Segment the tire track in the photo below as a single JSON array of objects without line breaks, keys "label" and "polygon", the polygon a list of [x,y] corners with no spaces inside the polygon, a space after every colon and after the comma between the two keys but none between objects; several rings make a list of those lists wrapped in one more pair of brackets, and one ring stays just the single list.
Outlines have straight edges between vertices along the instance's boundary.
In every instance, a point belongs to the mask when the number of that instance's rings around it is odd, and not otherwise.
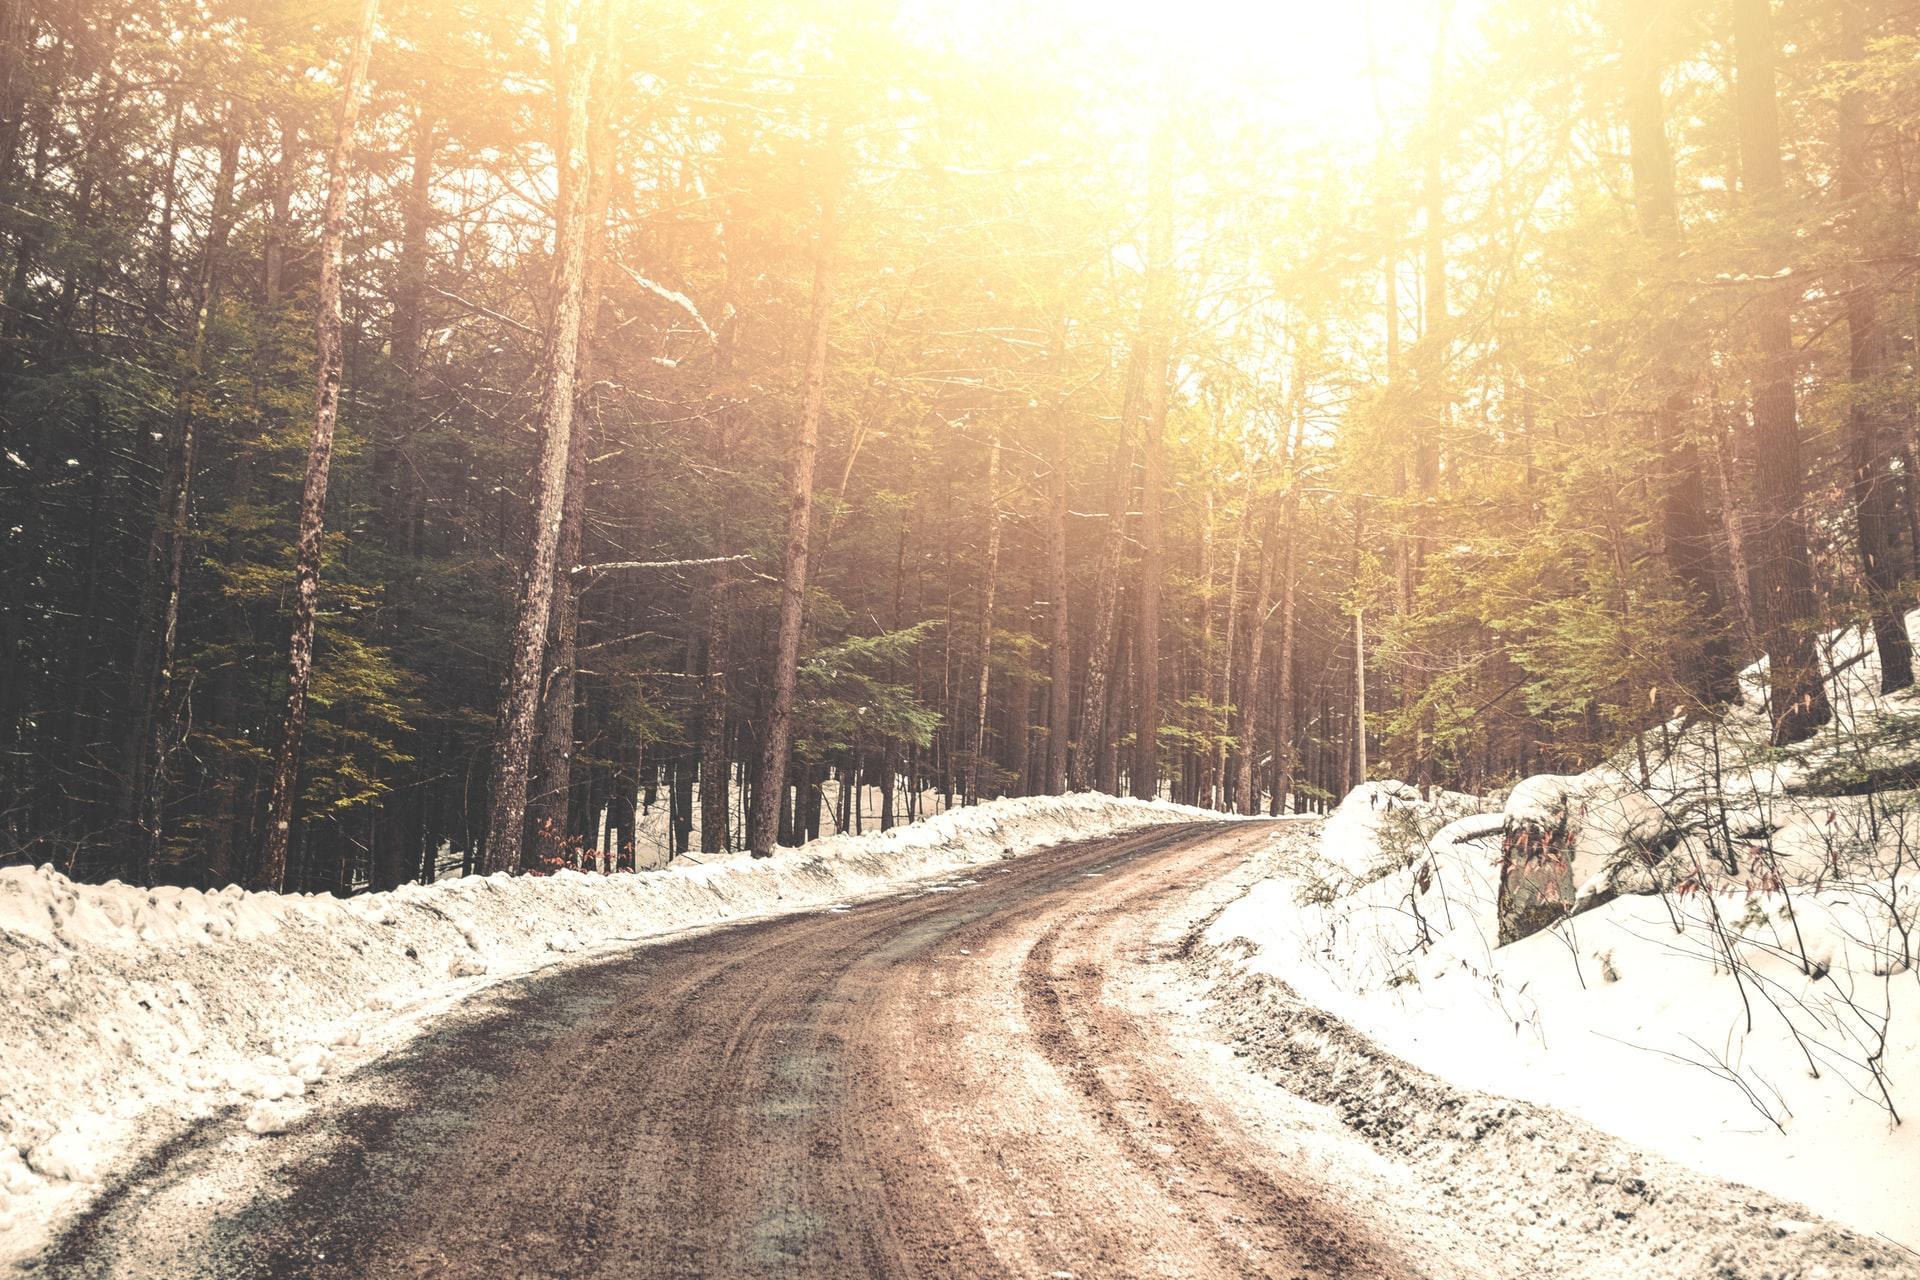
[{"label": "tire track", "polygon": [[[695,935],[516,983],[341,1087],[367,1101],[318,1116],[285,1146],[235,1144],[231,1121],[210,1123],[187,1150],[111,1195],[44,1260],[39,1274],[63,1277],[586,1277],[1014,1275],[1399,1275],[1390,1258],[1341,1215],[1235,1146],[1173,1092],[1146,1084],[1157,1068],[1152,1033],[1103,998],[1100,965],[1120,961],[1148,915],[1177,908],[1179,888],[1235,865],[1254,828],[1213,823],[1156,828],[1041,852],[974,871],[975,883]],[[204,1208],[204,1179],[230,1149],[282,1154],[258,1192],[214,1212]]]}]

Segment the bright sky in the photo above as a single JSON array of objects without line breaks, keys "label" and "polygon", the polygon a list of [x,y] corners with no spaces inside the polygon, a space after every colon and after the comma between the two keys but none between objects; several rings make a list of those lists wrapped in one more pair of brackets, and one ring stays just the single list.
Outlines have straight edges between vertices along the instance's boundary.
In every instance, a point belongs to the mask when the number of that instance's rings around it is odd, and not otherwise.
[{"label": "bright sky", "polygon": [[[1272,117],[1275,128],[1309,128],[1316,144],[1371,144],[1379,129],[1372,64],[1380,68],[1378,91],[1389,113],[1415,95],[1424,98],[1436,25],[1448,5],[1442,0],[902,0],[902,25],[927,32],[929,41],[985,58],[1050,46],[1078,70],[1100,72],[1112,50],[1121,69],[1165,70],[1202,101],[1221,96]],[[1450,44],[1463,43],[1486,0],[1453,0]]]}]

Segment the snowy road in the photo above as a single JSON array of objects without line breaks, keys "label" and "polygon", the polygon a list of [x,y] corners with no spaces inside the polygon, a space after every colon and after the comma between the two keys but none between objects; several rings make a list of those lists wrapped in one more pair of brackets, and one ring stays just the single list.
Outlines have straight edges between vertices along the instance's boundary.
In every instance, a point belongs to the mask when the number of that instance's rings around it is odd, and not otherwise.
[{"label": "snowy road", "polygon": [[1036,854],[923,893],[705,934],[504,987],[479,1009],[353,1083],[363,1105],[334,1109],[280,1147],[278,1170],[228,1122],[204,1126],[67,1235],[45,1275],[265,1276],[1122,1275],[1287,1274],[1393,1276],[1405,1268],[1357,1219],[1278,1166],[1277,1154],[1223,1124],[1164,1040],[1106,989],[1124,964],[1144,962],[1151,922],[1245,860],[1260,826],[1170,826]]},{"label": "snowy road", "polygon": [[1317,823],[1168,825],[1027,855],[890,897],[685,936],[492,987],[405,1051],[342,1079],[302,1128],[265,1140],[245,1132],[238,1108],[201,1125],[105,1196],[30,1273],[50,1277],[1261,1276],[1473,1278],[1559,1276],[1876,1277],[1914,1275],[1905,1257],[1748,1190],[1663,1163],[1557,1113],[1450,1091],[1264,982],[1248,983],[1200,944],[1199,923],[1312,840]]}]

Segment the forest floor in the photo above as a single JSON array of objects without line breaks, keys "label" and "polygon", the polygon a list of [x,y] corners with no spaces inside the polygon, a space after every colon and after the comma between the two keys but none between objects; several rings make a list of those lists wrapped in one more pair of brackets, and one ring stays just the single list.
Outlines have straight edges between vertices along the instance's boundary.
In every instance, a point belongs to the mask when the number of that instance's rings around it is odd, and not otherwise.
[{"label": "forest floor", "polygon": [[1919,1275],[1903,1254],[1768,1196],[1680,1167],[1555,1111],[1456,1090],[1388,1055],[1208,939],[1207,924],[1251,887],[1290,872],[1319,832],[1313,822],[1175,824],[1057,847],[896,894],[659,942],[490,987],[438,1022],[405,1050],[336,1079],[323,1102],[277,1137],[249,1132],[240,1106],[209,1116],[108,1191],[30,1272],[45,1276],[545,1276],[848,1275],[1537,1277],[1634,1275],[1788,1277]]}]

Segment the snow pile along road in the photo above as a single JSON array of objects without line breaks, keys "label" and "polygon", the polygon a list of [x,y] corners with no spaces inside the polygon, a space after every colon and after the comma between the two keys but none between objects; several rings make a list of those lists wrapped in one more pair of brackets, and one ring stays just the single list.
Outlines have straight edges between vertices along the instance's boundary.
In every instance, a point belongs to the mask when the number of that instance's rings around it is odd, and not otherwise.
[{"label": "snow pile along road", "polygon": [[[1785,756],[1765,748],[1765,719],[1751,700],[1718,720],[1671,724],[1616,760],[1581,775],[1528,778],[1481,814],[1458,815],[1454,796],[1427,805],[1396,784],[1371,784],[1349,796],[1329,821],[1320,850],[1301,849],[1287,874],[1265,882],[1215,920],[1206,938],[1249,974],[1277,979],[1302,1006],[1324,1008],[1392,1053],[1460,1088],[1551,1105],[1691,1168],[1767,1190],[1862,1231],[1920,1249],[1920,936],[1920,797],[1908,772],[1920,754],[1920,703],[1907,694],[1881,698],[1873,656],[1855,632],[1827,638],[1836,723]],[[1551,927],[1500,946],[1503,835],[1533,832],[1530,850],[1563,850],[1564,903]]]},{"label": "snow pile along road", "polygon": [[833,837],[757,862],[743,855],[637,874],[471,877],[354,898],[79,885],[47,868],[0,869],[0,992],[8,1012],[0,1031],[0,1257],[19,1257],[41,1246],[57,1219],[78,1209],[102,1182],[188,1124],[225,1106],[245,1106],[247,1128],[263,1136],[289,1127],[328,1072],[400,1044],[429,1016],[486,983],[537,969],[578,952],[745,917],[817,907],[1060,842],[1216,813],[1084,794],[992,802],[877,834]]}]

